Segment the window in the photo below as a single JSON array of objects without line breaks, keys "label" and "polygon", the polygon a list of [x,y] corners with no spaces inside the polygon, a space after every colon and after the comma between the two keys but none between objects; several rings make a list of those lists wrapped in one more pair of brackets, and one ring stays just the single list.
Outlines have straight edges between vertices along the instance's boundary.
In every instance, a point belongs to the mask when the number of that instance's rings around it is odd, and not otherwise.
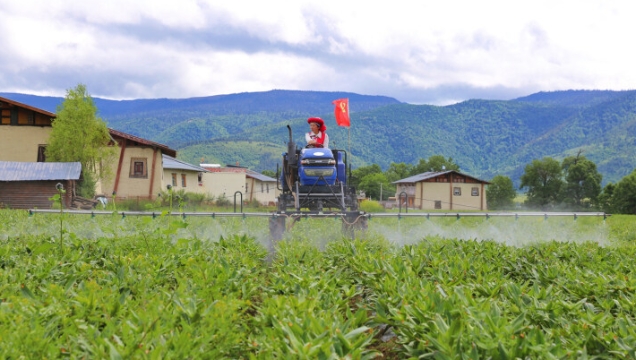
[{"label": "window", "polygon": [[181,174],[181,181],[182,187],[184,187],[185,189],[186,185],[186,174]]},{"label": "window", "polygon": [[477,187],[472,187],[471,191],[471,195],[474,196],[479,196],[479,188]]},{"label": "window", "polygon": [[437,209],[442,209],[442,202],[440,201],[434,201],[434,208]]},{"label": "window", "polygon": [[269,193],[269,184],[270,183],[266,184],[266,192]]},{"label": "window", "polygon": [[453,195],[456,196],[461,196],[461,188],[459,187],[454,187],[453,190]]},{"label": "window", "polygon": [[203,173],[198,173],[198,182],[199,186],[202,186],[203,185],[202,176]]},{"label": "window", "polygon": [[27,114],[27,125],[31,125],[35,124],[35,113],[36,112],[32,111],[28,113]]},{"label": "window", "polygon": [[46,145],[38,145],[37,162],[46,162],[45,149],[46,151]]},{"label": "window", "polygon": [[131,158],[130,175],[130,177],[135,178],[147,178],[147,159],[145,158]]},{"label": "window", "polygon": [[261,183],[261,193],[264,193],[264,183]]},{"label": "window", "polygon": [[172,173],[171,175],[172,179],[172,186],[175,187],[177,186],[177,175],[176,173]]}]

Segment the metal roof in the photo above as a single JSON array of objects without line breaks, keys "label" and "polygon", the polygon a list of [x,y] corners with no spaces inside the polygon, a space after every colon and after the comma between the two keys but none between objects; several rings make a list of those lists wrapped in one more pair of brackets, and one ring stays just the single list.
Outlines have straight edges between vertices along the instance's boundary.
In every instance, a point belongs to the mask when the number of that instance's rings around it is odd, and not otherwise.
[{"label": "metal roof", "polygon": [[162,154],[163,164],[163,169],[171,169],[186,170],[200,172],[209,172],[207,169],[187,163],[167,155]]},{"label": "metal roof", "polygon": [[247,170],[246,175],[248,177],[254,178],[260,181],[265,182],[276,182],[276,179],[270,177],[251,170]]},{"label": "metal roof", "polygon": [[78,162],[68,162],[64,163],[58,162],[20,162],[0,161],[0,181],[30,181],[53,180],[79,180],[81,171],[81,164]]},{"label": "metal roof", "polygon": [[454,173],[471,178],[484,183],[489,184],[489,181],[482,180],[466,174],[464,174],[454,170],[446,170],[448,171],[434,172],[426,172],[409,177],[393,182],[395,184],[410,183],[414,183],[433,178],[450,173]]}]

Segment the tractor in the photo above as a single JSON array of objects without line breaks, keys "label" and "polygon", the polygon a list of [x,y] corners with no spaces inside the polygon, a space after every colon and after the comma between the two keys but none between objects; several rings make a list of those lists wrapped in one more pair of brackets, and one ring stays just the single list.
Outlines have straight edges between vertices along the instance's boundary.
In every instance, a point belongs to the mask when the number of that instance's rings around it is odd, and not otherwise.
[{"label": "tractor", "polygon": [[287,152],[283,153],[282,172],[277,170],[277,186],[280,191],[278,199],[277,210],[270,220],[270,234],[273,240],[281,239],[285,230],[285,221],[288,217],[295,222],[302,217],[341,217],[343,222],[343,229],[352,235],[355,229],[367,229],[367,217],[363,211],[359,211],[356,189],[348,184],[347,163],[347,152],[343,150],[315,147],[309,145],[302,149],[298,148],[293,140],[292,129],[288,124],[289,139],[287,146]]}]

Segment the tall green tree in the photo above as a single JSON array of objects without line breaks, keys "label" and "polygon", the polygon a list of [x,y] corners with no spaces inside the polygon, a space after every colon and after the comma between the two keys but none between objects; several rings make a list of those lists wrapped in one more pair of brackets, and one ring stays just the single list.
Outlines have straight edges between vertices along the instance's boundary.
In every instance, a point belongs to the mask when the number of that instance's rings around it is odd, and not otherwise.
[{"label": "tall green tree", "polygon": [[514,207],[514,199],[516,196],[516,192],[512,181],[509,177],[501,175],[496,175],[490,182],[487,188],[486,195],[488,207],[490,209],[510,209]]},{"label": "tall green tree", "polygon": [[452,170],[459,171],[460,169],[459,165],[455,163],[452,157],[445,158],[444,156],[440,155],[434,155],[426,159],[420,159],[418,163],[412,168],[410,176],[420,174],[426,172],[437,172],[447,170]]},{"label": "tall green tree", "polygon": [[636,169],[632,173],[626,176],[619,181],[614,189],[612,197],[612,211],[615,212],[625,214],[636,214]]},{"label": "tall green tree", "polygon": [[410,176],[411,172],[413,168],[413,165],[404,163],[405,162],[397,163],[391,162],[385,174],[388,180],[392,182],[403,179]]},{"label": "tall green tree", "polygon": [[79,84],[75,88],[67,90],[66,98],[57,109],[56,119],[52,122],[52,130],[46,150],[46,160],[54,162],[80,162],[82,166],[82,181],[78,189],[80,195],[86,197],[93,197],[95,193],[95,185],[98,180],[106,180],[112,173],[111,167],[115,159],[117,148],[109,145],[111,140],[106,123],[97,116],[97,109],[91,97],[88,93],[85,85]]},{"label": "tall green tree", "polygon": [[521,182],[520,189],[527,188],[527,196],[526,203],[530,206],[545,208],[550,205],[555,205],[559,203],[561,190],[563,186],[562,173],[562,168],[558,161],[549,157],[545,157],[541,160],[534,159],[531,164],[526,165],[524,173],[521,177]]},{"label": "tall green tree", "polygon": [[599,209],[605,212],[614,212],[613,196],[616,185],[612,183],[608,183],[603,189],[601,193],[598,198],[598,202],[597,205]]},{"label": "tall green tree", "polygon": [[565,184],[564,183],[562,198],[565,203],[579,207],[589,207],[597,203],[598,197],[601,192],[601,186],[602,176],[597,170],[596,164],[578,153],[577,156],[566,157],[562,162],[562,169],[564,174]]},{"label": "tall green tree", "polygon": [[352,171],[351,177],[349,183],[357,188],[359,188],[360,183],[363,178],[368,175],[373,174],[383,173],[381,167],[377,164],[373,164],[368,166],[360,167]]}]

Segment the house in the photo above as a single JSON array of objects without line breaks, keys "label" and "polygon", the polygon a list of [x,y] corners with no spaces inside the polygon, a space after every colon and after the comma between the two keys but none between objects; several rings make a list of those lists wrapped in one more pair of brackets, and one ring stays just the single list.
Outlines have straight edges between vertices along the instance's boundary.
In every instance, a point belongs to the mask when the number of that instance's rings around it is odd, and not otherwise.
[{"label": "house", "polygon": [[67,208],[71,205],[76,182],[80,178],[81,170],[80,162],[58,163],[28,162],[0,161],[0,207],[16,209],[43,208],[47,209],[52,207],[53,203],[50,199],[58,193],[58,183],[66,191],[62,197],[64,207]]},{"label": "house", "polygon": [[118,159],[113,168],[113,178],[98,185],[97,193],[109,196],[114,193],[117,198],[126,199],[155,199],[162,189],[163,169],[163,154],[172,157],[176,157],[176,150],[169,148],[168,146],[109,128],[109,132],[112,139],[112,144],[119,147]]},{"label": "house", "polygon": [[6,98],[0,97],[0,160],[5,161],[28,162],[45,162],[44,152],[52,127],[51,125],[56,116],[55,114],[20,103]]},{"label": "house", "polygon": [[[108,129],[112,140],[111,145],[119,147],[119,153],[115,164],[112,170],[113,178],[97,185],[97,193],[110,197],[113,193],[119,198],[154,199],[161,189],[163,174],[162,155],[176,157],[176,150],[164,145],[113,129]],[[45,162],[45,151],[56,115],[52,113],[18,102],[6,98],[0,97],[0,160],[5,161],[30,162]]]},{"label": "house", "polygon": [[256,201],[263,205],[275,205],[279,192],[277,188],[277,183],[276,179],[267,176],[251,170],[247,170],[245,174],[246,175],[245,192],[245,198],[244,200],[249,202]]},{"label": "house", "polygon": [[426,172],[393,182],[396,186],[396,198],[399,205],[411,208],[425,209],[454,210],[487,210],[487,206],[485,192],[485,186],[489,184],[488,182],[454,170],[449,171],[433,172]]},{"label": "house", "polygon": [[204,184],[204,174],[210,172],[207,169],[187,163],[170,156],[164,154],[162,156],[163,166],[162,189],[167,189],[167,185],[169,185],[175,190],[183,190],[187,192],[209,194]]}]

